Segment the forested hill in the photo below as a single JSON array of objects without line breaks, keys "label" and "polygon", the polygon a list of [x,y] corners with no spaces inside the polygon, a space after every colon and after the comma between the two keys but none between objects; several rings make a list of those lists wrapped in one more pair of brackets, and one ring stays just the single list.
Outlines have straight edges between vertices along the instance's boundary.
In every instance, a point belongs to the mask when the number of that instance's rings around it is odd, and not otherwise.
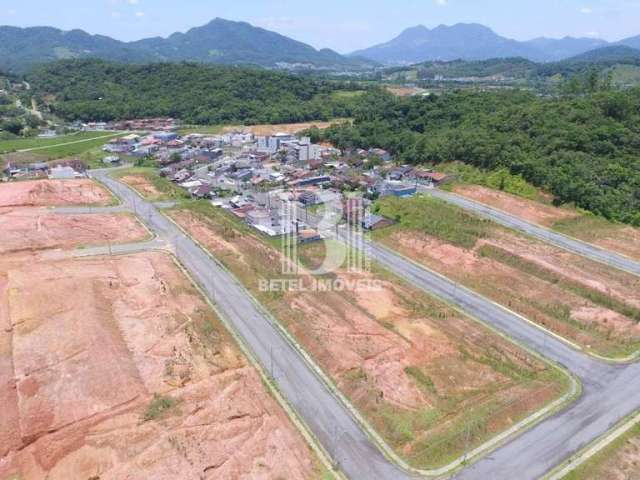
[{"label": "forested hill", "polygon": [[546,98],[519,91],[485,92],[460,91],[426,97],[396,98],[383,92],[372,92],[362,99],[362,108],[358,110],[354,125],[334,126],[321,135],[341,147],[381,147],[393,151],[404,163],[437,163],[458,160],[489,170],[507,167],[513,174],[522,174],[526,180],[553,193],[560,203],[575,202],[577,206],[615,220],[640,225],[640,88],[626,91],[606,91],[589,95]]},{"label": "forested hill", "polygon": [[333,94],[340,90],[348,90],[351,86],[347,83],[316,80],[277,72],[246,68],[185,63],[175,64],[125,65],[95,60],[73,60],[47,64],[26,77],[39,104],[47,106],[55,114],[67,120],[102,121],[141,117],[172,116],[188,123],[205,124],[240,122],[248,124],[263,123],[282,123],[311,120],[324,120],[352,115],[351,100]]}]

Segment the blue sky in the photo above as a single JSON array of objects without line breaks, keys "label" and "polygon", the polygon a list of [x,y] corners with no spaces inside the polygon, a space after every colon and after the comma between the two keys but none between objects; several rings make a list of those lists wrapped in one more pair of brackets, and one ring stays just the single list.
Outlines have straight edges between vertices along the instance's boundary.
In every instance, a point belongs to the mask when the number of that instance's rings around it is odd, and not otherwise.
[{"label": "blue sky", "polygon": [[247,21],[308,43],[318,48],[328,47],[344,53],[388,40],[407,27],[422,24],[430,28],[443,24],[474,22],[485,24],[501,35],[521,40],[542,36],[597,36],[611,41],[640,34],[640,0],[317,0],[312,2],[303,0],[37,0],[0,0],[0,25],[32,26],[49,25],[65,29],[81,28],[91,33],[99,33],[123,40],[131,40],[158,35],[163,36],[203,24],[216,17]]}]

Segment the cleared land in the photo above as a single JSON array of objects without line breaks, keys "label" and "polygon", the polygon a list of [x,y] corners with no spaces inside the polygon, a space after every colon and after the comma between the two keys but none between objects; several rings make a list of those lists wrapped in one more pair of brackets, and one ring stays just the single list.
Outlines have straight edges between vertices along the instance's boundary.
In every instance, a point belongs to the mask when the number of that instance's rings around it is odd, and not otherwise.
[{"label": "cleared land", "polygon": [[332,122],[310,122],[286,124],[275,124],[257,125],[242,127],[232,126],[224,127],[222,132],[232,132],[241,128],[256,135],[261,136],[273,135],[280,132],[285,133],[294,134],[298,132],[315,126],[320,129],[326,129],[333,123],[340,121],[338,119]]},{"label": "cleared land", "polygon": [[149,168],[130,168],[132,169],[120,170],[114,176],[134,189],[144,198],[151,201],[172,200],[188,198],[189,194],[183,189],[165,178],[159,176],[155,169]]},{"label": "cleared land", "polygon": [[54,248],[71,249],[80,246],[115,244],[142,241],[149,237],[148,231],[132,216],[124,213],[114,214],[99,214],[65,215],[57,214],[45,209],[37,208],[0,208],[0,253],[37,250]]},{"label": "cleared land", "polygon": [[[143,238],[148,233],[131,215],[62,215],[39,208],[0,208],[0,369],[0,479],[119,479],[128,478],[179,479],[331,478],[265,386],[216,315],[169,255],[159,252],[123,256],[82,258],[48,255],[50,247],[75,247],[85,243],[105,243],[105,238],[130,241]],[[71,203],[93,197],[95,184],[83,182],[84,193],[51,197],[48,190],[32,189],[28,204]],[[12,184],[0,185],[0,195]]]},{"label": "cleared land", "polygon": [[375,233],[375,238],[391,248],[521,314],[547,328],[599,354],[611,357],[626,356],[640,349],[640,279],[633,275],[625,273],[503,228],[492,222],[475,217],[456,207],[430,197],[419,196],[408,200],[388,198],[378,202],[381,214],[399,221],[397,225]]},{"label": "cleared land", "polygon": [[563,480],[630,480],[640,478],[640,425],[637,425],[624,435],[617,439],[585,463],[564,477]]},{"label": "cleared land", "polygon": [[107,206],[114,203],[114,199],[110,192],[98,184],[88,179],[74,179],[70,180],[40,180],[4,183],[0,185],[0,207],[54,206],[56,207],[77,205]]},{"label": "cleared land", "polygon": [[[72,142],[87,142],[95,140],[101,140],[104,144],[110,136],[116,136],[119,134],[111,134],[107,132],[81,132],[79,133],[50,138],[25,138],[10,140],[0,141],[0,153],[4,153],[22,150],[58,148],[61,144],[69,144]],[[74,143],[74,145],[80,145],[80,143]]]},{"label": "cleared land", "polygon": [[0,279],[0,324],[0,397],[4,398],[0,448],[0,479],[19,473],[20,478],[90,478],[111,479],[134,478],[292,478],[307,479],[321,476],[314,457],[275,400],[267,394],[256,371],[246,361],[214,314],[168,255],[156,252],[129,256],[68,260],[27,265],[4,263]]},{"label": "cleared land", "polygon": [[574,209],[567,207],[560,208],[530,199],[520,197],[503,192],[476,185],[457,185],[453,188],[454,192],[468,198],[502,210],[532,223],[544,226],[579,239],[628,256],[633,258],[640,259],[640,229],[625,225],[610,222],[603,218],[586,215]]},{"label": "cleared land", "polygon": [[[168,211],[169,215],[215,255],[292,334],[394,449],[414,466],[426,468],[444,465],[464,453],[465,448],[476,446],[559,396],[566,388],[565,378],[556,370],[475,322],[375,266],[371,273],[354,274],[341,271],[327,277],[343,281],[376,280],[381,282],[380,290],[288,291],[266,291],[260,288],[260,280],[280,279],[282,257],[277,242],[259,235],[227,213],[206,203],[190,202]],[[317,264],[326,245],[322,242],[300,248],[307,267]],[[286,278],[301,281],[309,288],[313,280],[304,268],[300,273]]]}]

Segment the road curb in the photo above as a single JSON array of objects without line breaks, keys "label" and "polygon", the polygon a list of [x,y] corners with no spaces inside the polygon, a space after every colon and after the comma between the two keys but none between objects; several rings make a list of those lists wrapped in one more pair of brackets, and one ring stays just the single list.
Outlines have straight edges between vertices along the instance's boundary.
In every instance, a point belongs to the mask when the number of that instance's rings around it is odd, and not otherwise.
[{"label": "road curb", "polygon": [[[259,311],[263,313],[285,338],[298,352],[308,365],[329,391],[348,411],[374,444],[376,444],[387,459],[409,474],[413,474],[428,478],[440,478],[450,476],[463,467],[487,454],[535,425],[570,404],[581,391],[580,383],[573,376],[553,362],[545,358],[525,347],[524,349],[567,376],[571,383],[570,391],[498,435],[494,437],[467,454],[460,457],[444,467],[429,470],[412,467],[400,458],[339,389],[324,371],[295,339],[280,323],[247,289],[209,250],[165,213],[160,212],[185,235],[195,243],[221,268],[234,279],[235,283],[242,289]],[[463,311],[466,316],[495,332],[491,327]],[[521,345],[500,332],[496,332],[515,345]]]}]

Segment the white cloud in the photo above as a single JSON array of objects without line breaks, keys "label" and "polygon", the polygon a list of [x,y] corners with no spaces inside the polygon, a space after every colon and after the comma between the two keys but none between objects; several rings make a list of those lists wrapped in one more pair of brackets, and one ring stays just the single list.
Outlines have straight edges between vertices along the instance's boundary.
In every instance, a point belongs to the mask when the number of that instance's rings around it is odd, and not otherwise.
[{"label": "white cloud", "polygon": [[121,13],[116,11],[115,11],[111,13],[111,16],[114,18],[119,18],[121,17]]},{"label": "white cloud", "polygon": [[449,0],[435,0],[437,5],[442,6],[443,6],[447,5],[448,1]]},{"label": "white cloud", "polygon": [[10,9],[6,12],[10,15],[15,15],[17,13],[15,9]]},{"label": "white cloud", "polygon": [[589,14],[593,13],[593,9],[590,7],[583,7],[580,9],[580,13],[585,14]]},{"label": "white cloud", "polygon": [[135,5],[139,4],[139,0],[127,0],[127,2],[131,5]]},{"label": "white cloud", "polygon": [[145,14],[144,12],[140,11],[139,11],[135,13],[135,16],[139,17],[143,17]]}]

